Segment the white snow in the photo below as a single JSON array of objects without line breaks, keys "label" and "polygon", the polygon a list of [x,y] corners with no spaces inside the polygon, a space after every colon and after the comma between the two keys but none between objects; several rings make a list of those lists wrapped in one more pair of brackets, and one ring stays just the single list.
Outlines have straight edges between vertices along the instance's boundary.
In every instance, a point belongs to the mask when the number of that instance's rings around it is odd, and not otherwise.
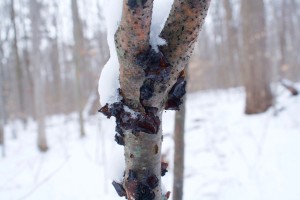
[{"label": "white snow", "polygon": [[171,9],[174,0],[156,0],[154,1],[152,19],[151,26],[150,39],[150,43],[152,47],[154,50],[158,51],[158,46],[166,45],[166,41],[162,38],[159,37],[160,34],[163,28]]},{"label": "white snow", "polygon": [[105,2],[104,8],[104,12],[107,30],[107,40],[109,47],[110,54],[110,58],[104,67],[101,73],[98,85],[98,89],[100,97],[100,103],[103,107],[106,103],[111,104],[120,100],[119,94],[117,89],[120,88],[119,77],[119,62],[117,56],[116,49],[114,41],[114,35],[117,30],[119,23],[121,19],[122,12],[122,8],[123,0],[110,0]]},{"label": "white snow", "polygon": [[[286,89],[279,87],[277,107],[280,111],[275,117],[273,108],[262,114],[250,116],[243,115],[244,103],[244,94],[242,89],[232,89],[224,91],[211,91],[191,94],[187,97],[185,173],[184,199],[211,200],[299,200],[300,161],[298,158],[300,154],[300,97],[292,97]],[[36,147],[36,124],[31,121],[25,130],[17,123],[11,123],[5,127],[7,142],[7,158],[0,158],[0,199],[7,200],[25,199],[32,200],[85,200],[100,199],[113,200],[120,199],[111,185],[111,180],[120,178],[124,164],[122,147],[114,143],[115,123],[101,116],[87,118],[86,123],[87,135],[86,139],[80,139],[78,129],[76,114],[67,116],[57,116],[47,119],[47,135],[49,140],[50,150],[44,154],[39,153]],[[163,126],[164,138],[162,151],[166,160],[170,161],[169,171],[163,179],[167,191],[172,189],[172,168],[173,142],[172,135],[174,124],[174,112],[165,112],[163,118]],[[18,131],[18,138],[14,139],[12,135],[14,130]]]}]

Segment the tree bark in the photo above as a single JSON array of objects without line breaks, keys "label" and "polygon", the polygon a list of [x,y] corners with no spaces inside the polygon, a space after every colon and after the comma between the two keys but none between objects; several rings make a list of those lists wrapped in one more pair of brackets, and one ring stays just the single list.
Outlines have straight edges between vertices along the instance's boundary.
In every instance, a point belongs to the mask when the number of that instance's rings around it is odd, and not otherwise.
[{"label": "tree bark", "polygon": [[[243,29],[243,67],[246,95],[246,103],[245,114],[253,114],[260,113],[265,111],[272,106],[273,102],[273,98],[270,86],[270,73],[271,75],[270,67],[265,54],[266,50],[266,30],[265,19],[264,4],[262,0],[255,0],[251,1],[242,1],[241,10]],[[255,20],[252,20],[254,16],[255,16]]]},{"label": "tree bark", "polygon": [[185,150],[184,152],[185,146],[184,138],[185,134],[185,121],[186,103],[186,99],[184,96],[183,103],[180,108],[180,110],[176,112],[175,117],[174,139],[175,148],[174,157],[174,162],[173,183],[173,200],[182,200],[183,198],[184,178],[184,156]]},{"label": "tree bark", "polygon": [[162,194],[161,187],[161,174],[164,174],[165,167],[161,167],[161,145],[162,139],[161,122],[162,110],[167,109],[178,110],[185,92],[184,67],[186,66],[193,50],[195,42],[208,10],[210,0],[175,0],[169,16],[160,36],[166,40],[168,45],[160,47],[159,53],[151,48],[149,41],[151,19],[153,4],[153,0],[124,0],[122,18],[118,29],[115,35],[115,40],[117,53],[120,65],[120,94],[124,100],[110,105],[106,105],[99,110],[108,117],[115,116],[117,125],[116,129],[117,133],[115,137],[118,144],[124,145],[126,166],[123,183],[112,182],[115,188],[120,196],[125,196],[130,200],[160,200],[168,198],[169,194]]},{"label": "tree bark", "polygon": [[83,66],[83,61],[82,52],[84,48],[83,33],[82,25],[81,20],[79,16],[78,6],[77,4],[77,0],[72,0],[71,4],[73,21],[73,35],[75,44],[73,56],[74,61],[75,65],[75,75],[76,89],[75,93],[76,103],[76,107],[78,112],[79,120],[80,132],[80,136],[83,137],[85,136],[85,132],[83,116],[83,107],[81,99],[82,94],[80,80],[81,73],[81,69]]}]

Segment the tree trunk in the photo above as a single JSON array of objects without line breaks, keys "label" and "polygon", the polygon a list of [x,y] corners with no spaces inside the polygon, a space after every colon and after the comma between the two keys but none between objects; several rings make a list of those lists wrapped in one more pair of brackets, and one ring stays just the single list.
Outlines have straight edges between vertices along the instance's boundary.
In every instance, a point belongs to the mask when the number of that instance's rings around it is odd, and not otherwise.
[{"label": "tree trunk", "polygon": [[14,33],[13,44],[13,49],[15,61],[16,77],[17,86],[16,84],[17,90],[17,96],[16,94],[18,106],[17,108],[18,110],[17,117],[18,117],[23,120],[24,120],[25,116],[24,117],[25,111],[24,101],[23,86],[23,74],[21,66],[19,53],[18,42],[17,34],[16,21],[15,13],[14,0],[11,0],[11,4],[10,13],[11,20]]},{"label": "tree trunk", "polygon": [[150,29],[153,4],[153,0],[145,0],[141,1],[129,0],[124,0],[123,7],[122,18],[118,29],[115,35],[115,41],[120,67],[120,94],[123,99],[119,102],[114,103],[110,105],[107,104],[99,110],[108,117],[115,116],[117,125],[115,138],[118,144],[124,145],[126,166],[124,179],[122,183],[112,182],[115,188],[120,196],[125,196],[130,200],[160,200],[169,198],[169,193],[162,195],[161,184],[161,177],[165,172],[165,165],[161,165],[161,148],[162,136],[161,123],[162,111],[165,109],[178,110],[185,92],[185,87],[186,83],[185,79],[184,68],[188,62],[201,27],[205,19],[210,1],[208,0],[175,0],[166,24],[161,33],[161,37],[165,39],[168,45],[159,47],[158,53],[150,47]]},{"label": "tree trunk", "polygon": [[[3,72],[3,68],[2,61],[0,61],[0,146],[2,146],[2,156],[5,157],[5,141],[4,128],[4,124],[5,116],[4,109],[3,86],[4,79]],[[2,48],[0,45],[0,54],[2,57]]]},{"label": "tree trunk", "polygon": [[272,105],[273,101],[273,97],[271,92],[270,83],[270,73],[271,75],[270,67],[265,54],[266,50],[266,31],[265,18],[264,5],[263,0],[255,0],[251,1],[242,1],[241,10],[243,29],[243,67],[246,96],[246,103],[245,114],[254,114],[263,112],[267,110]]},{"label": "tree trunk", "polygon": [[184,154],[185,144],[184,140],[185,132],[185,121],[186,103],[186,98],[183,99],[183,104],[181,105],[180,110],[176,112],[175,117],[174,141],[175,144],[174,161],[173,184],[173,200],[182,200],[183,198],[184,174]]},{"label": "tree trunk", "polygon": [[76,89],[75,94],[76,102],[76,106],[78,113],[79,118],[80,134],[81,138],[85,136],[84,122],[83,119],[83,107],[81,99],[82,94],[81,89],[80,79],[81,73],[81,69],[83,66],[83,58],[82,53],[84,48],[83,33],[82,25],[78,10],[77,0],[72,0],[71,7],[72,7],[73,27],[73,32],[74,40],[75,44],[73,57],[75,64],[75,75]]},{"label": "tree trunk", "polygon": [[229,68],[229,75],[230,85],[231,87],[238,86],[239,86],[240,82],[239,75],[239,69],[237,66],[237,62],[236,58],[238,53],[238,45],[237,43],[238,39],[236,31],[234,25],[233,11],[232,4],[230,0],[224,0],[224,6],[226,13],[225,20],[226,24],[227,44],[227,53],[228,61],[227,65],[229,65],[228,70]]},{"label": "tree trunk", "polygon": [[38,128],[38,136],[37,141],[39,150],[43,152],[48,150],[45,128],[45,93],[43,77],[41,72],[43,65],[42,66],[43,61],[41,57],[39,49],[40,49],[40,43],[42,35],[40,28],[40,19],[41,15],[40,14],[41,6],[36,0],[32,0],[30,3],[30,13],[32,33],[32,52],[31,61],[33,69],[34,85],[35,112]]}]

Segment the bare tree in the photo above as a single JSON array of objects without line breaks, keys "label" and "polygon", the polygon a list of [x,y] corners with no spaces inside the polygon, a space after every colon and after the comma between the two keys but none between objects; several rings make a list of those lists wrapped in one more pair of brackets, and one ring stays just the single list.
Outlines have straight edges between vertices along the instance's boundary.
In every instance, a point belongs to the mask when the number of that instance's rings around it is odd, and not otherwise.
[{"label": "bare tree", "polygon": [[[4,109],[3,86],[4,81],[3,80],[4,78],[3,73],[3,69],[2,60],[0,60],[0,144],[2,147],[2,155],[4,158],[5,154],[5,143],[4,126],[4,118],[5,116]],[[3,52],[1,44],[0,45],[0,57],[4,56],[3,55],[2,51]],[[2,42],[1,40],[0,42]]]},{"label": "bare tree", "polygon": [[173,200],[182,200],[183,198],[184,175],[184,154],[185,144],[184,140],[185,126],[185,121],[186,103],[186,99],[184,96],[183,100],[183,104],[180,106],[180,110],[176,112],[175,117],[174,139],[174,162],[173,183]]},{"label": "bare tree", "polygon": [[17,109],[19,110],[18,117],[22,119],[24,119],[24,117],[25,111],[24,113],[25,108],[24,103],[23,84],[23,74],[21,66],[19,52],[18,41],[18,37],[17,33],[18,33],[16,25],[16,18],[15,11],[14,0],[11,0],[10,5],[10,14],[12,25],[13,30],[14,34],[13,43],[13,48],[15,64],[16,81],[17,83],[16,87],[17,87],[17,96],[18,107]]},{"label": "bare tree", "polygon": [[232,88],[232,86],[236,86],[240,82],[239,78],[240,76],[239,69],[237,66],[238,43],[237,31],[235,26],[234,23],[233,6],[231,1],[229,0],[224,0],[223,3],[225,10],[226,16],[225,14],[226,34],[226,39],[227,45],[226,43],[227,49],[226,47],[227,63],[229,72],[227,72],[229,77],[229,84]]},{"label": "bare tree", "polygon": [[84,58],[83,57],[84,45],[83,30],[82,23],[80,18],[78,9],[77,0],[72,0],[71,5],[72,9],[73,25],[73,35],[75,44],[73,56],[74,61],[76,70],[75,74],[76,90],[76,97],[75,95],[76,101],[76,105],[79,117],[80,132],[80,136],[83,137],[85,136],[84,124],[83,117],[83,107],[81,99],[82,92],[81,91],[80,80],[80,76],[83,65]]},{"label": "bare tree", "polygon": [[[260,113],[265,111],[273,104],[273,99],[271,91],[270,86],[271,73],[269,64],[266,55],[266,26],[265,17],[264,4],[263,0],[254,0],[250,1],[241,1],[241,12],[243,29],[242,33],[243,37],[243,69],[246,94],[246,104],[245,113],[250,114]],[[255,17],[255,20],[252,19]]]},{"label": "bare tree", "polygon": [[[165,109],[177,110],[182,102],[182,98],[185,93],[185,83],[183,71],[188,62],[193,50],[195,41],[202,26],[208,10],[210,0],[175,0],[172,7],[170,14],[160,36],[165,39],[168,45],[159,47],[159,52],[154,51],[149,44],[151,19],[153,4],[153,0],[145,0],[141,1],[129,0],[123,0],[123,7],[122,18],[118,29],[115,35],[115,40],[120,66],[120,93],[123,98],[121,102],[115,103],[111,105],[105,105],[100,111],[109,117],[115,115],[117,124],[116,131],[117,131],[116,140],[119,144],[125,145],[125,159],[126,167],[123,183],[112,182],[120,196],[126,196],[129,200],[138,199],[161,200],[167,198],[161,191],[161,176],[162,172],[161,161],[161,154],[162,132],[161,127],[162,111]],[[128,107],[135,112],[134,116],[125,108]]]},{"label": "bare tree", "polygon": [[44,82],[43,78],[44,78],[42,71],[43,67],[43,62],[42,58],[40,54],[40,43],[42,39],[42,33],[40,28],[41,22],[41,13],[40,15],[41,8],[41,4],[36,1],[38,0],[30,0],[30,14],[31,24],[32,38],[31,43],[32,41],[32,47],[31,62],[33,70],[34,78],[33,83],[34,81],[34,90],[35,116],[37,121],[38,127],[38,139],[37,141],[39,150],[43,152],[47,151],[48,149],[45,126],[45,95]]}]

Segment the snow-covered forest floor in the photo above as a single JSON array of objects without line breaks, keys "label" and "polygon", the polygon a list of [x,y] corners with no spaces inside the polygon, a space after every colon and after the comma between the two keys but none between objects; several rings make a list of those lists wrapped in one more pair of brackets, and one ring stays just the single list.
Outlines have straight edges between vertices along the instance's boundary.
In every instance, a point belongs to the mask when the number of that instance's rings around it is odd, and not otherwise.
[{"label": "snow-covered forest floor", "polygon": [[[187,104],[185,181],[184,200],[300,200],[299,184],[300,176],[300,97],[291,97],[289,93],[282,88],[276,90],[279,95],[276,101],[277,116],[274,116],[275,108],[263,114],[250,116],[243,115],[244,101],[243,89],[233,89],[221,91],[211,91],[195,93],[188,95]],[[88,117],[86,121],[87,137],[82,140],[79,136],[76,115],[56,116],[47,119],[47,135],[50,148],[48,152],[43,154],[38,151],[36,145],[36,125],[32,120],[25,129],[17,122],[11,123],[5,127],[6,135],[6,158],[0,158],[0,200],[15,200],[19,199],[42,200],[115,200],[119,198],[110,183],[110,178],[116,176],[116,172],[120,173],[122,166],[120,154],[122,148],[114,142],[114,122],[101,116]],[[167,190],[172,190],[172,167],[173,146],[172,139],[174,112],[166,112],[163,119],[164,142],[163,154],[170,163],[169,171],[162,180]]]}]

